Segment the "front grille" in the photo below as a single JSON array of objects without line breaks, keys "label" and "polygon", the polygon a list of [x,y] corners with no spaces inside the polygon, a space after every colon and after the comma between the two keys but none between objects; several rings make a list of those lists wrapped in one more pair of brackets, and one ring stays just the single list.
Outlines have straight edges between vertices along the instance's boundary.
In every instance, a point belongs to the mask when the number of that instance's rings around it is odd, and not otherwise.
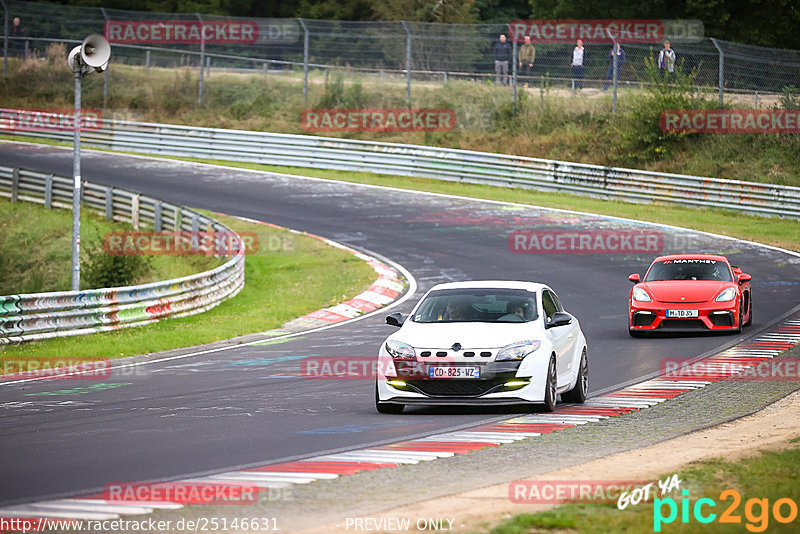
[{"label": "front grille", "polygon": [[502,379],[480,380],[469,380],[449,379],[408,381],[407,384],[425,395],[434,396],[457,396],[466,397],[483,395],[499,385],[501,387],[508,380],[504,378]]},{"label": "front grille", "polygon": [[659,329],[670,330],[685,330],[690,329],[707,330],[705,323],[699,319],[664,319],[660,324]]},{"label": "front grille", "polygon": [[656,318],[655,314],[648,314],[636,312],[633,316],[633,326],[650,326]]},{"label": "front grille", "polygon": [[734,316],[732,312],[727,312],[725,313],[713,313],[709,315],[710,321],[716,326],[733,327],[734,323]]}]

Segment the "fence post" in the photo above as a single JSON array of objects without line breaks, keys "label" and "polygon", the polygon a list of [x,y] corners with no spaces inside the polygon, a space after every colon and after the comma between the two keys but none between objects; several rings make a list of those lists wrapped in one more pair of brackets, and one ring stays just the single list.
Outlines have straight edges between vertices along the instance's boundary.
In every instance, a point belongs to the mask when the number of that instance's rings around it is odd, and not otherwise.
[{"label": "fence post", "polygon": [[105,191],[105,216],[108,221],[113,220],[113,188],[107,187]]},{"label": "fence post", "polygon": [[53,174],[48,174],[45,178],[45,209],[52,209],[52,194]]},{"label": "fence post", "polygon": [[406,33],[406,71],[407,75],[406,100],[406,105],[410,107],[411,87],[411,70],[412,48],[412,35],[405,21],[401,21],[401,22]]},{"label": "fence post", "polygon": [[205,50],[205,38],[204,34],[203,21],[201,16],[199,13],[195,13],[197,18],[200,23],[200,34],[201,38],[200,59],[200,71],[199,75],[198,98],[198,105],[202,104],[203,99],[204,79],[204,72]]},{"label": "fence post", "polygon": [[617,46],[615,41],[612,45],[613,69],[613,90],[612,109],[612,113],[616,114],[617,95],[618,83],[619,69],[618,58],[619,56]]},{"label": "fence post", "polygon": [[512,55],[513,64],[512,67],[512,85],[513,89],[512,106],[514,112],[516,113],[517,101],[517,86],[518,64],[518,52],[516,39],[512,38],[512,48],[513,46]]},{"label": "fence post", "polygon": [[207,71],[206,75],[209,77],[210,77],[211,65],[211,58],[212,57],[208,56],[206,58],[206,67]]},{"label": "fence post", "polygon": [[[107,66],[104,72],[103,102],[103,110],[107,109],[107,105],[109,82],[109,69]],[[104,7],[101,7],[100,9],[105,20],[107,24],[111,20],[108,16]]]},{"label": "fence post", "polygon": [[307,27],[305,23],[302,18],[298,18],[304,32],[304,75],[303,90],[304,102],[307,103],[308,97],[308,80],[309,58],[309,32]]},{"label": "fence post", "polygon": [[718,69],[719,73],[719,79],[718,83],[719,89],[719,107],[723,109],[724,97],[724,53],[722,49],[715,38],[710,38],[710,39],[716,48],[719,54],[719,65]]},{"label": "fence post", "polygon": [[2,3],[4,10],[4,35],[3,54],[4,58],[3,69],[3,75],[4,81],[7,77],[8,65],[8,44],[9,36],[8,19],[9,15],[7,6],[4,0],[0,0],[0,3]]},{"label": "fence post", "polygon": [[154,204],[154,231],[159,233],[162,229],[162,205],[161,201],[156,201]]},{"label": "fence post", "polygon": [[14,168],[12,172],[11,198],[12,203],[17,201],[18,191],[19,178],[19,174],[20,168]]},{"label": "fence post", "polygon": [[136,194],[132,196],[131,203],[131,218],[132,224],[135,230],[139,231],[140,221],[140,194]]},{"label": "fence post", "polygon": [[145,62],[146,70],[149,70],[150,68],[151,57],[151,53],[150,49],[147,49],[146,51],[146,55]]}]

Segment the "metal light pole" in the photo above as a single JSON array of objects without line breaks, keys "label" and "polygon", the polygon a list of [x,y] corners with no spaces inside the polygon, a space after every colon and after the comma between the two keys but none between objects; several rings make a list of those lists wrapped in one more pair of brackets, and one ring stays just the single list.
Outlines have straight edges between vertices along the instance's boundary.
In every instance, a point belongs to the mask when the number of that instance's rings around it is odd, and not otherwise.
[{"label": "metal light pole", "polygon": [[72,252],[71,288],[74,292],[80,290],[80,212],[81,190],[80,151],[81,109],[81,84],[83,75],[93,72],[102,72],[107,69],[110,56],[110,46],[103,36],[96,34],[92,34],[85,39],[82,44],[72,49],[68,57],[68,64],[74,75],[74,94],[73,155],[73,193]]},{"label": "metal light pole", "polygon": [[74,292],[80,290],[80,213],[81,191],[80,156],[80,143],[81,91],[82,69],[78,69],[74,71],[74,101],[75,105],[74,110],[74,121],[73,128],[74,132],[73,141],[73,177],[74,181],[73,188],[72,223],[72,255],[71,288]]}]

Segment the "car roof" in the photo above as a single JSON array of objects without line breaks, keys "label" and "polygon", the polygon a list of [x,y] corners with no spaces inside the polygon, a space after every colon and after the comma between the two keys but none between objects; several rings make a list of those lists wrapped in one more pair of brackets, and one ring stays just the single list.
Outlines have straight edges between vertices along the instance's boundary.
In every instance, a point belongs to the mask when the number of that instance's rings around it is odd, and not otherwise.
[{"label": "car roof", "polygon": [[473,281],[450,282],[435,285],[431,290],[450,289],[482,288],[486,289],[519,289],[536,292],[549,287],[544,284],[526,281],[490,280],[477,280]]},{"label": "car roof", "polygon": [[708,254],[675,254],[673,255],[668,255],[660,256],[654,259],[653,262],[668,260],[685,259],[704,259],[720,261],[728,263],[728,260],[725,256]]}]

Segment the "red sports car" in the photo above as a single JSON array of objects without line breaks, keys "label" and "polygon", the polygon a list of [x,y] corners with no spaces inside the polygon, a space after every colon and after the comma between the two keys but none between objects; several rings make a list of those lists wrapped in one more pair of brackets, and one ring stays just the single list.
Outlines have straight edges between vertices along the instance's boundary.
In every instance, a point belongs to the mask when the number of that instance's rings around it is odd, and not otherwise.
[{"label": "red sports car", "polygon": [[684,254],[657,257],[651,264],[643,280],[635,273],[628,277],[634,284],[629,297],[629,331],[632,337],[651,332],[725,331],[740,332],[742,327],[752,323],[751,276],[742,272],[738,267],[732,266],[724,256],[700,254]]}]

